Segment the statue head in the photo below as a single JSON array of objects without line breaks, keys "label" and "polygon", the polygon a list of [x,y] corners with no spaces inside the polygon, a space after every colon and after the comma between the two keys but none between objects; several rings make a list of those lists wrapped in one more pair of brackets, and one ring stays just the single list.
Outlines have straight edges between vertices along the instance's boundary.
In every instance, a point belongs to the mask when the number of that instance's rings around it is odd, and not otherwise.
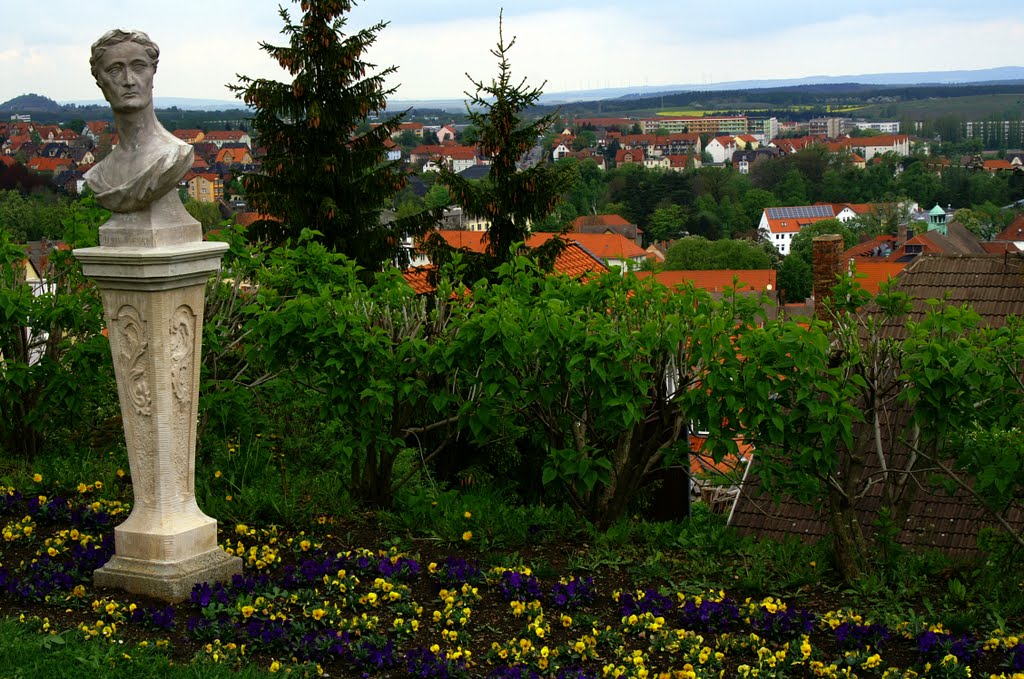
[{"label": "statue head", "polygon": [[129,113],[145,109],[152,105],[152,86],[159,59],[159,48],[144,32],[115,29],[106,33],[92,45],[90,63],[92,74],[115,113]]}]

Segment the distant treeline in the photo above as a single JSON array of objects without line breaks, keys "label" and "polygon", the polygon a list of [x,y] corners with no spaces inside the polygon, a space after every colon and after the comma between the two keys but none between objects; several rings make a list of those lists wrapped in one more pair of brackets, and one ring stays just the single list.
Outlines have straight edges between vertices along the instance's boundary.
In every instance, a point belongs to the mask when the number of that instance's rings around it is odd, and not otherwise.
[{"label": "distant treeline", "polygon": [[726,112],[757,109],[758,115],[779,115],[791,119],[803,119],[820,116],[837,107],[860,106],[885,102],[900,102],[967,97],[1018,94],[1024,96],[1024,80],[997,83],[953,85],[943,84],[886,86],[849,83],[803,85],[749,90],[693,91],[651,95],[642,97],[632,96],[562,105],[561,110],[567,114],[612,116],[617,113],[629,113],[647,110],[653,111],[675,108],[701,108]]},{"label": "distant treeline", "polygon": [[[170,132],[179,129],[200,129],[207,131],[214,129],[245,129],[252,112],[240,109],[220,111],[192,111],[171,107],[156,110],[157,117]],[[113,121],[110,106],[87,106],[65,105],[58,111],[13,111],[0,109],[0,120],[8,120],[13,113],[28,113],[34,123],[67,125],[84,121]]]}]

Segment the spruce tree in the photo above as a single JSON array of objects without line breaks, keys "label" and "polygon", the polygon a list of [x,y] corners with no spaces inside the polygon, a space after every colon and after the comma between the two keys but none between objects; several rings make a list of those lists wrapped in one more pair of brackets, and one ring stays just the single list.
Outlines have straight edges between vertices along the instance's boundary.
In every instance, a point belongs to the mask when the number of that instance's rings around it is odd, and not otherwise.
[{"label": "spruce tree", "polygon": [[485,219],[491,224],[485,238],[488,254],[495,263],[509,259],[511,245],[527,240],[531,223],[539,222],[552,213],[563,194],[575,180],[575,167],[563,165],[552,166],[543,160],[534,166],[520,169],[519,162],[559,117],[556,111],[527,122],[524,113],[539,101],[544,83],[539,87],[527,86],[525,77],[515,84],[507,54],[515,44],[515,37],[505,44],[499,17],[499,38],[496,48],[490,51],[498,60],[498,75],[488,83],[476,80],[467,73],[467,77],[475,88],[473,93],[468,92],[467,115],[479,135],[478,142],[481,153],[491,161],[489,176],[477,181],[467,180],[445,167],[439,172],[439,179],[448,189],[454,203],[461,206],[468,215]]},{"label": "spruce tree", "polygon": [[260,46],[292,76],[290,83],[238,75],[239,83],[230,88],[256,112],[251,122],[260,146],[266,149],[260,172],[244,176],[245,195],[253,208],[268,217],[251,226],[255,237],[278,243],[297,236],[306,227],[320,232],[319,240],[330,249],[347,255],[369,270],[378,270],[404,255],[402,236],[422,234],[430,224],[423,218],[382,224],[380,217],[386,205],[406,182],[397,162],[387,162],[385,143],[400,124],[401,116],[394,116],[371,128],[364,123],[369,115],[383,111],[394,89],[385,87],[385,79],[397,70],[393,66],[368,75],[376,66],[365,61],[364,54],[387,23],[382,22],[349,35],[343,33],[353,3],[348,0],[301,0],[302,19],[294,24],[286,8],[279,9],[289,45],[280,47],[263,42]]}]

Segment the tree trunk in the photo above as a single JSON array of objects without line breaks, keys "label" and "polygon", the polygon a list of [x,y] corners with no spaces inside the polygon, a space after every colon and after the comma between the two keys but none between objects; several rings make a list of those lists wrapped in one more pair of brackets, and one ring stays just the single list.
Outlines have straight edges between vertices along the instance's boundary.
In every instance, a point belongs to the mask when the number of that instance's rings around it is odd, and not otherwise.
[{"label": "tree trunk", "polygon": [[383,452],[367,450],[365,455],[361,472],[352,489],[356,499],[361,505],[384,509],[390,508],[393,500],[392,483],[394,460],[394,456]]},{"label": "tree trunk", "polygon": [[860,577],[871,571],[868,545],[858,518],[854,509],[844,497],[834,490],[829,493],[829,522],[832,530],[833,548],[838,569],[846,584],[854,585]]}]

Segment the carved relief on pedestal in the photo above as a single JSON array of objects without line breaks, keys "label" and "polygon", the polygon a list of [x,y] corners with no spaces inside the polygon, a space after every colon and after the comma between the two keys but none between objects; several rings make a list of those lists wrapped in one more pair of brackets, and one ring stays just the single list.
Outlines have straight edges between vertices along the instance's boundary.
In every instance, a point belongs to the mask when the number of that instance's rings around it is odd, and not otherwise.
[{"label": "carved relief on pedestal", "polygon": [[192,372],[195,341],[195,330],[196,316],[187,305],[180,305],[171,316],[169,329],[171,336],[170,350],[171,366],[171,385],[178,407],[188,409],[191,404],[193,387]]},{"label": "carved relief on pedestal", "polygon": [[124,387],[136,415],[149,416],[151,412],[151,401],[150,390],[143,359],[148,347],[145,323],[136,309],[128,304],[119,308],[114,318],[120,346],[119,356],[125,380]]},{"label": "carved relief on pedestal", "polygon": [[155,489],[153,452],[152,409],[150,377],[147,373],[149,342],[146,323],[137,309],[130,304],[122,304],[112,318],[110,328],[116,349],[115,360],[122,395],[126,434],[129,442],[129,456],[137,506],[150,503]]},{"label": "carved relief on pedestal", "polygon": [[196,335],[196,315],[188,305],[182,304],[171,315],[169,323],[170,340],[169,347],[171,389],[174,397],[175,409],[171,425],[175,435],[175,445],[171,456],[172,468],[177,480],[177,487],[186,500],[194,493],[194,479],[192,443],[196,424],[193,418],[194,360],[197,340]]}]

